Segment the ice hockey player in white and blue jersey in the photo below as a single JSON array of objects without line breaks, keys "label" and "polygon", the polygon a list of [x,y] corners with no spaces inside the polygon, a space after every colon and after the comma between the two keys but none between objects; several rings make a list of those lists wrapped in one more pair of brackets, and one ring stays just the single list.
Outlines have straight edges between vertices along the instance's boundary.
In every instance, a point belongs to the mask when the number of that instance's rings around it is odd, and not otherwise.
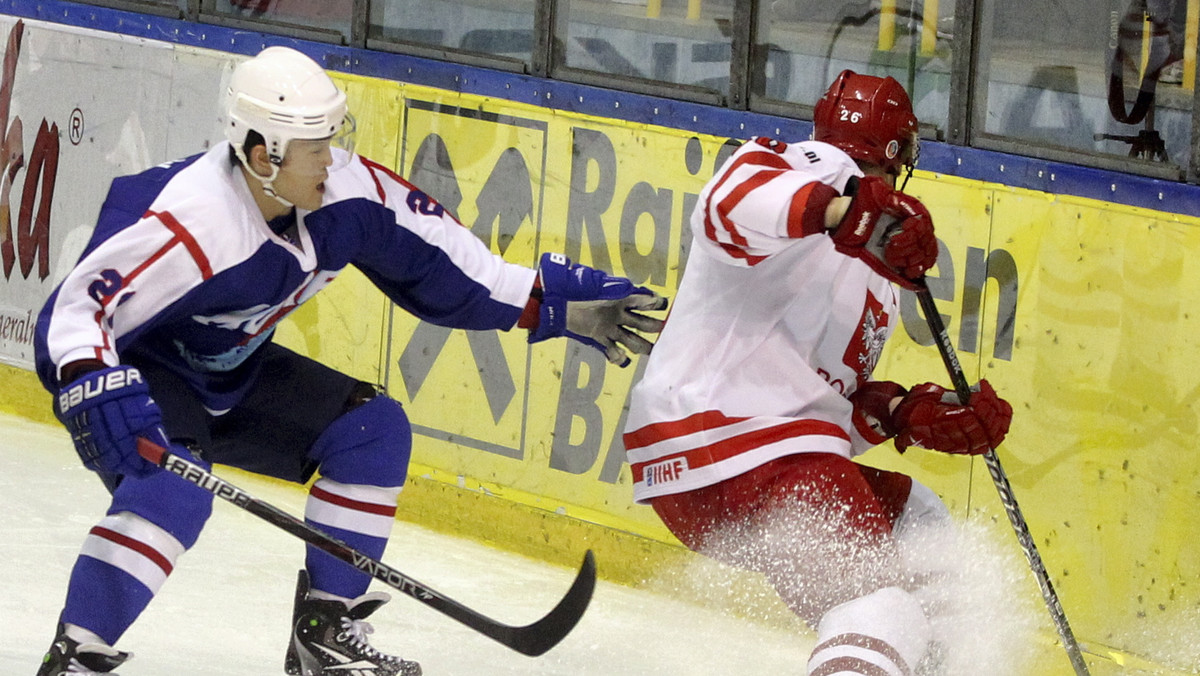
[{"label": "ice hockey player in white and blue jersey", "polygon": [[[290,48],[271,47],[236,67],[225,95],[225,141],[198,155],[113,181],[87,249],[41,311],[36,336],[37,371],[85,466],[97,472],[113,496],[109,510],[87,536],[71,575],[57,633],[37,676],[110,673],[130,656],[113,647],[151,601],[184,552],[195,543],[211,511],[212,495],[181,482],[137,455],[135,440],[143,436],[206,466],[216,462],[303,484],[320,471],[306,502],[305,520],[377,559],[386,546],[410,455],[411,429],[403,408],[376,388],[281,347],[270,340],[276,324],[353,264],[399,307],[432,324],[474,330],[528,328],[530,342],[566,335],[595,347],[620,366],[652,345],[634,331],[657,333],[663,323],[640,312],[665,309],[665,299],[628,281],[545,253],[537,270],[508,263],[494,254],[430,196],[379,164],[336,146],[350,124],[345,96],[315,61]],[[348,672],[384,676],[421,674],[418,663],[381,653],[367,643],[365,618],[387,600],[384,593],[368,593],[369,576],[310,546],[299,579],[285,672],[310,676]]]}]

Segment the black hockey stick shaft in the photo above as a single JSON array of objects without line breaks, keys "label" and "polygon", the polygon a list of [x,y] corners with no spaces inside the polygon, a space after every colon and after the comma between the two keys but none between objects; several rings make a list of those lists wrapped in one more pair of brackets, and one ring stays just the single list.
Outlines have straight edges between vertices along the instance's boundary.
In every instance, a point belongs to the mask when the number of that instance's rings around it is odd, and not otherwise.
[{"label": "black hockey stick shaft", "polygon": [[[984,460],[1016,536],[1037,581],[1049,613],[1077,676],[1089,676],[1090,672],[1084,660],[1081,648],[1070,626],[1060,600],[1055,590],[1022,512],[1018,504],[1007,476],[994,449],[989,449],[984,455]],[[971,396],[971,388],[960,363],[933,297],[927,286],[922,281],[915,292],[928,325],[961,403],[967,405]]]},{"label": "black hockey stick shaft", "polygon": [[582,566],[567,593],[549,613],[534,623],[524,626],[512,626],[498,622],[447,597],[418,581],[330,536],[282,510],[253,496],[211,473],[204,468],[145,439],[138,439],[138,452],[149,461],[220,498],[238,506],[436,610],[520,653],[531,656],[541,655],[556,645],[575,627],[589,604],[595,585],[595,566],[593,554],[589,549],[585,554]]}]

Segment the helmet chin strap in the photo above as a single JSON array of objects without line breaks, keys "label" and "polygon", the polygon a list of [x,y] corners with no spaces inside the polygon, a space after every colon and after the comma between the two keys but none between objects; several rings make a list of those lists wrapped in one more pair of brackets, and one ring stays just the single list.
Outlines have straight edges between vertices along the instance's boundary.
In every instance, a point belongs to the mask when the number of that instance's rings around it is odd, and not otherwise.
[{"label": "helmet chin strap", "polygon": [[269,176],[263,176],[257,173],[251,166],[241,146],[234,148],[235,153],[239,160],[252,176],[260,182],[265,193],[285,207],[291,209],[295,207],[295,204],[281,196],[276,192],[273,186],[273,181],[278,177],[279,167],[274,161],[269,162],[271,169]]},{"label": "helmet chin strap", "polygon": [[285,207],[291,209],[295,207],[295,204],[279,195],[274,189],[272,184],[274,177],[278,172],[278,168],[273,165],[272,176],[267,179],[257,176],[262,182],[264,192]]}]

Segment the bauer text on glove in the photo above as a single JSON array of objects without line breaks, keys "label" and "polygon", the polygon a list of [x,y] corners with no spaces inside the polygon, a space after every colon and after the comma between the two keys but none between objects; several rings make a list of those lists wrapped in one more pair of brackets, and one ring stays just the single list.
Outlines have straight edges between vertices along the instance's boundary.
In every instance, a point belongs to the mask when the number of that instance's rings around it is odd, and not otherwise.
[{"label": "bauer text on glove", "polygon": [[163,446],[168,443],[162,426],[161,411],[151,397],[146,383],[138,369],[120,364],[88,372],[62,387],[54,403],[55,414],[71,434],[77,452],[86,467],[95,471],[143,477],[157,471],[156,467],[139,456],[137,449],[137,437],[145,437]]},{"label": "bauer text on glove", "polygon": [[657,311],[666,309],[666,299],[647,288],[636,286],[628,279],[609,275],[599,270],[573,263],[561,254],[547,253],[542,256],[538,272],[538,282],[541,294],[537,323],[531,330],[529,338],[530,343],[558,336],[567,336],[600,350],[609,361],[623,367],[632,361],[627,351],[636,354],[649,354],[653,344],[634,331],[656,333],[662,330],[663,320],[639,314],[643,311]]}]

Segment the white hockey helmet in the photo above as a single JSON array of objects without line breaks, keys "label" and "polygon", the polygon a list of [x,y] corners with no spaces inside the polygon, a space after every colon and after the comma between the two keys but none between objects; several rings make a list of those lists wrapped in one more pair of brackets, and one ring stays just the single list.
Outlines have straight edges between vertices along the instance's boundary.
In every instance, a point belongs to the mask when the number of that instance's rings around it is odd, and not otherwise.
[{"label": "white hockey helmet", "polygon": [[346,97],[319,64],[298,50],[281,46],[272,46],[238,65],[231,76],[224,103],[226,136],[241,162],[246,163],[243,146],[248,132],[252,130],[262,135],[271,162],[276,165],[282,164],[289,142],[295,139],[321,139],[334,137],[343,132],[348,120]]}]

